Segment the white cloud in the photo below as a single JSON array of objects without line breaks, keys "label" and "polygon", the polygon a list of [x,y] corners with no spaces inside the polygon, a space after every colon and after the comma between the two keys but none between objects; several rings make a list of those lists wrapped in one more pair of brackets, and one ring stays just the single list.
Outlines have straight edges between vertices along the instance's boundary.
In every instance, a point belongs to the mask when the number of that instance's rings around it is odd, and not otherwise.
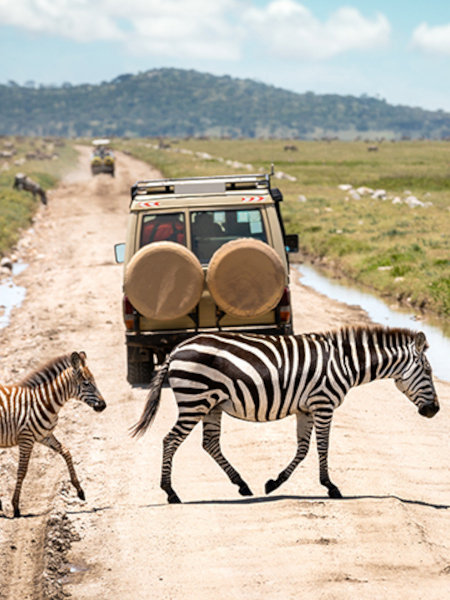
[{"label": "white cloud", "polygon": [[160,56],[174,58],[235,61],[240,58],[246,43],[251,43],[255,52],[281,58],[325,60],[346,51],[359,50],[383,45],[389,40],[390,26],[384,15],[378,14],[372,19],[365,18],[356,8],[344,7],[331,14],[327,21],[321,22],[297,0],[273,0],[263,7],[249,0],[0,0],[0,24],[11,25],[39,34],[59,36],[80,42],[109,41],[121,43],[130,53],[140,56]]},{"label": "white cloud", "polygon": [[240,42],[232,20],[238,6],[235,0],[165,0],[150,2],[154,10],[143,9],[141,15],[131,14],[130,19],[134,29],[134,34],[128,38],[128,47],[136,54],[154,53],[167,56],[176,57],[235,60],[240,56]]},{"label": "white cloud", "polygon": [[252,8],[245,13],[244,18],[250,30],[263,38],[274,54],[282,58],[324,60],[347,51],[359,49],[365,49],[384,45],[388,42],[390,33],[390,24],[384,15],[378,13],[372,21],[363,17],[358,10],[350,7],[342,7],[332,14],[326,22],[322,23],[304,6],[294,0],[274,0],[264,8]]},{"label": "white cloud", "polygon": [[123,40],[124,36],[112,17],[103,11],[100,3],[91,3],[87,0],[2,0],[0,7],[0,24],[5,25],[12,25],[35,33],[56,35],[81,42],[86,42],[92,40]]},{"label": "white cloud", "polygon": [[238,13],[238,0],[140,0],[32,0],[2,0],[0,4],[0,24],[12,25],[32,32],[59,36],[81,42],[104,40],[123,43],[129,50],[141,55],[152,54],[190,58],[233,59],[239,58],[239,45],[236,41],[236,34],[228,16]]},{"label": "white cloud", "polygon": [[450,24],[432,27],[425,23],[421,23],[414,31],[412,37],[413,45],[425,51],[435,53],[437,54],[450,55]]}]

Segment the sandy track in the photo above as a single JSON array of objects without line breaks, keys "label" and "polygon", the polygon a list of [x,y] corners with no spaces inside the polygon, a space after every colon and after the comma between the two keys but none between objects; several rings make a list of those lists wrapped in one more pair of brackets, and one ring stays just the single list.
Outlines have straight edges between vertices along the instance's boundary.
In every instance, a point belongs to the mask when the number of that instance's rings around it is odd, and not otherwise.
[{"label": "sandy track", "polygon": [[[70,448],[88,501],[81,502],[70,487],[62,459],[36,447],[22,494],[23,519],[11,520],[10,498],[15,478],[16,450],[0,451],[0,491],[6,515],[0,516],[0,600],[62,598],[63,590],[77,600],[104,598],[126,600],[265,598],[285,600],[292,598],[338,599],[379,597],[442,600],[450,587],[449,503],[450,489],[448,445],[450,384],[436,383],[443,410],[431,421],[421,418],[391,382],[377,382],[352,391],[334,418],[330,457],[331,474],[347,498],[329,501],[318,481],[318,463],[314,447],[292,478],[272,496],[263,496],[264,482],[278,473],[290,460],[295,450],[295,424],[292,419],[270,424],[249,424],[224,417],[223,450],[256,494],[244,500],[202,448],[197,428],[179,450],[174,463],[174,485],[185,504],[168,506],[159,484],[162,439],[176,418],[172,394],[165,388],[160,412],[151,430],[139,442],[130,438],[127,431],[142,411],[146,390],[131,388],[125,381],[125,353],[121,309],[121,268],[113,263],[113,243],[124,240],[130,185],[137,179],[156,175],[143,164],[119,153],[117,176],[89,176],[88,149],[80,149],[80,165],[50,197],[48,208],[42,210],[32,233],[27,234],[22,252],[30,267],[17,280],[29,290],[23,306],[15,311],[11,325],[1,331],[0,376],[9,383],[48,359],[62,353],[84,349],[109,408],[99,415],[72,400],[62,412],[57,434]],[[295,332],[324,329],[366,320],[364,312],[331,301],[298,284],[294,285]],[[71,527],[74,537],[61,524]]]}]

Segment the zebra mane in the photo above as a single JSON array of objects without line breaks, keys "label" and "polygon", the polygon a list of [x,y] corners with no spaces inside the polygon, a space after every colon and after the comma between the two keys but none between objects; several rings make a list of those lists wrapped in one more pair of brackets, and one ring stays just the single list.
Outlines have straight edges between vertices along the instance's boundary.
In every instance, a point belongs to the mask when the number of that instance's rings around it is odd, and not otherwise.
[{"label": "zebra mane", "polygon": [[[345,326],[338,330],[330,331],[324,335],[329,339],[335,339],[335,336],[339,333],[343,334],[345,337],[352,336],[360,341],[363,335],[368,335],[373,338],[382,336],[388,346],[392,348],[397,348],[408,344],[414,340],[418,332],[408,328],[390,327],[379,325],[358,325],[356,326]],[[428,348],[428,343],[425,347]]]},{"label": "zebra mane", "polygon": [[70,355],[64,355],[53,359],[38,368],[33,372],[20,381],[18,385],[21,387],[34,388],[42,384],[52,381],[64,371],[71,366],[71,362]]},{"label": "zebra mane", "polygon": [[398,335],[405,336],[414,339],[417,333],[409,328],[393,328],[380,325],[360,325],[358,326],[352,326],[344,327],[343,330],[349,331],[353,331],[357,335],[361,335],[366,332],[370,334],[383,334],[395,336]]},{"label": "zebra mane", "polygon": [[338,329],[329,330],[321,332],[309,332],[299,335],[303,335],[309,338],[324,339],[335,339],[337,334],[343,334],[345,338],[351,335],[358,339],[359,339],[365,334],[373,336],[385,335],[392,345],[397,346],[403,344],[407,339],[412,340],[416,337],[417,333],[416,331],[406,328],[393,328],[374,324],[376,325],[365,325],[345,326]]}]

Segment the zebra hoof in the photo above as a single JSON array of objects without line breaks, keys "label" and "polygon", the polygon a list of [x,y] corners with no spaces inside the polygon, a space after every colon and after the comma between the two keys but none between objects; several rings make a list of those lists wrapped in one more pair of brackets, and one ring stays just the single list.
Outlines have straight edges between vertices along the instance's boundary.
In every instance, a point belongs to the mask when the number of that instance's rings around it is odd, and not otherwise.
[{"label": "zebra hoof", "polygon": [[273,491],[278,488],[280,484],[281,483],[276,480],[270,479],[266,482],[265,487],[265,492],[266,494],[270,494]]},{"label": "zebra hoof", "polygon": [[338,488],[335,486],[332,487],[328,489],[328,494],[330,498],[337,499],[342,498],[342,495]]},{"label": "zebra hoof", "polygon": [[246,483],[242,483],[244,484],[240,485],[239,490],[240,495],[245,496],[253,496],[253,494],[252,492]]},{"label": "zebra hoof", "polygon": [[269,479],[266,481],[266,485],[264,487],[266,494],[269,494],[278,488],[283,483],[287,480],[283,479],[280,479],[278,476],[278,479]]},{"label": "zebra hoof", "polygon": [[2,503],[0,499],[0,512],[3,512]]},{"label": "zebra hoof", "polygon": [[176,493],[172,493],[168,495],[168,503],[171,504],[177,504],[181,503],[181,501],[179,497],[178,497]]},{"label": "zebra hoof", "polygon": [[13,518],[17,518],[21,516],[20,510],[19,508],[15,508],[14,511]]},{"label": "zebra hoof", "polygon": [[78,498],[79,498],[84,501],[86,498],[85,499],[85,494],[83,490],[81,488],[78,492]]}]

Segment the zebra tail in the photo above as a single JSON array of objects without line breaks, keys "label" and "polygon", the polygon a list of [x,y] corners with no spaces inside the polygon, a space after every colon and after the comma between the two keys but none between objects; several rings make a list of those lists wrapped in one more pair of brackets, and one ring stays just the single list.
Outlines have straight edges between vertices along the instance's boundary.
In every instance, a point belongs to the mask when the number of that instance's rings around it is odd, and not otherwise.
[{"label": "zebra tail", "polygon": [[143,435],[149,427],[153,421],[159,408],[162,385],[169,367],[170,359],[170,355],[169,355],[158,371],[153,376],[150,383],[150,387],[145,407],[143,412],[138,422],[130,428],[132,437],[139,437]]}]

